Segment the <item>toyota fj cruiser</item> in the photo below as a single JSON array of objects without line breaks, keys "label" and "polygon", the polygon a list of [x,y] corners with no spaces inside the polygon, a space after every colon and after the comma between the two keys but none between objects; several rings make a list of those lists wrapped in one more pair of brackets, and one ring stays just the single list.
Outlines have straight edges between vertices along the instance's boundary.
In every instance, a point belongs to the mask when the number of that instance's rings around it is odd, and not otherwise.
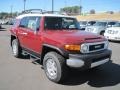
[{"label": "toyota fj cruiser", "polygon": [[15,57],[20,57],[24,54],[28,54],[40,60],[40,62],[43,66],[46,76],[52,81],[58,83],[64,80],[66,76],[69,69],[71,68],[82,69],[82,68],[87,69],[93,68],[109,61],[111,56],[111,50],[108,49],[108,41],[104,37],[80,30],[79,24],[76,19],[76,18],[69,16],[53,14],[40,14],[30,13],[28,14],[23,14],[17,17],[15,22],[10,31],[11,31],[11,42],[12,52]]}]

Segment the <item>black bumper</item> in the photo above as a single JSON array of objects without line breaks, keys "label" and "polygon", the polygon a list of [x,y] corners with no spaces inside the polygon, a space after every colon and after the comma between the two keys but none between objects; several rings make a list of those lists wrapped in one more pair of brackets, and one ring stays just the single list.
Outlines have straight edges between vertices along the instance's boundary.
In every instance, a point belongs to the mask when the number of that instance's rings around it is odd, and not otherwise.
[{"label": "black bumper", "polygon": [[84,61],[84,66],[80,68],[86,69],[90,68],[92,63],[98,62],[104,59],[108,59],[107,58],[111,59],[111,57],[112,51],[107,49],[108,50],[105,50],[97,52],[86,54],[69,54],[69,58],[71,58],[78,59],[79,61],[79,59]]}]

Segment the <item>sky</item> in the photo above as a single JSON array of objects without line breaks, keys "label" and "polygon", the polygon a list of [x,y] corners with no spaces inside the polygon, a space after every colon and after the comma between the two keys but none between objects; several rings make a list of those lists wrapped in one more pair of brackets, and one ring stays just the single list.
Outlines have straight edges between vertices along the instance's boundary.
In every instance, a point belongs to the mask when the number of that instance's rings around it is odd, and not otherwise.
[{"label": "sky", "polygon": [[[95,9],[96,12],[112,11],[120,11],[120,0],[54,0],[54,10],[56,11],[61,10],[59,9],[67,6],[77,6],[75,5],[79,6],[82,5],[83,9],[82,11],[84,12],[88,12],[92,9]],[[19,12],[23,11],[24,4],[23,3],[24,0],[1,0],[0,3],[0,12],[11,12],[11,5],[12,7],[12,11],[15,12],[17,12],[15,11]],[[52,0],[26,0],[26,9],[38,9],[51,10],[52,6],[52,3],[51,5]]]}]

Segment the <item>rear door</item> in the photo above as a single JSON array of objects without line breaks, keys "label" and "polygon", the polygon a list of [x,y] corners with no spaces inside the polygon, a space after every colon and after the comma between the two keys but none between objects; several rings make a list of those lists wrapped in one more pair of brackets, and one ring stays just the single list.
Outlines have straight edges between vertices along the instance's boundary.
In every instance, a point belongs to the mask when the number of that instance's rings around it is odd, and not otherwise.
[{"label": "rear door", "polygon": [[27,49],[28,49],[33,52],[38,53],[40,53],[41,47],[41,39],[40,26],[41,17],[36,17],[38,16],[34,17],[29,17],[27,28],[28,28],[27,32],[27,36],[26,41],[27,42],[26,45]]},{"label": "rear door", "polygon": [[18,28],[18,36],[20,43],[20,44],[22,47],[26,47],[28,42],[25,40],[27,40],[28,30],[27,26],[28,22],[28,17],[25,17],[21,19],[20,24]]},{"label": "rear door", "polygon": [[21,20],[19,28],[19,33],[18,31],[19,35],[18,35],[20,40],[21,46],[28,50],[32,52],[39,53],[40,53],[41,47],[41,33],[39,33],[40,27],[40,21],[41,17],[29,16],[30,17],[26,17]]}]

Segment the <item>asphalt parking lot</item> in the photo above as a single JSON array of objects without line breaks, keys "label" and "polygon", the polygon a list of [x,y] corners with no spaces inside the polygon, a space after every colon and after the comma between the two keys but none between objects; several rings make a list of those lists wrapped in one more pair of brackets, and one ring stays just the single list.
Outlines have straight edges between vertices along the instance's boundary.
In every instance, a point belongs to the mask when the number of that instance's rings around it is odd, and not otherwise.
[{"label": "asphalt parking lot", "polygon": [[110,63],[105,64],[96,69],[86,71],[78,72],[71,72],[69,76],[68,75],[68,80],[67,80],[62,84],[57,84],[50,81],[49,81],[45,75],[44,71],[38,63],[33,63],[33,61],[29,59],[18,59],[12,56],[11,52],[10,43],[10,36],[9,27],[11,26],[3,26],[3,29],[0,29],[0,90],[94,90],[98,89],[105,90],[120,90],[120,42],[110,42],[110,48],[111,48],[113,52],[112,57],[112,62]]}]

